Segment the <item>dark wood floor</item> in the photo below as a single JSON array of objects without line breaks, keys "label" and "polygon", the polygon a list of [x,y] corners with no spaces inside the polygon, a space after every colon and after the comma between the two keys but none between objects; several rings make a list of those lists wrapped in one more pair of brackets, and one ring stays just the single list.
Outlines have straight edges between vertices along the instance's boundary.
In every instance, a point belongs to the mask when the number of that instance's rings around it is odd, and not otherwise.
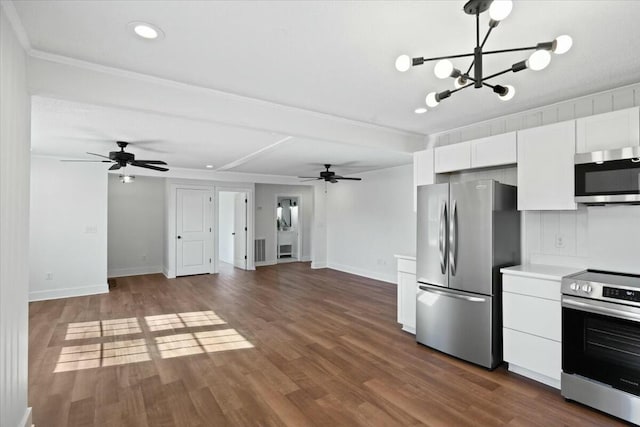
[{"label": "dark wood floor", "polygon": [[401,331],[396,321],[396,286],[330,270],[311,270],[306,262],[259,268],[255,273],[228,268],[218,275],[193,276],[168,281],[160,274],[117,279],[110,294],[33,303],[30,307],[30,400],[36,427],[75,426],[176,426],[273,425],[384,426],[407,425],[452,426],[616,426],[619,421],[576,404],[565,402],[558,392],[500,368],[492,373],[415,344],[414,337]]}]

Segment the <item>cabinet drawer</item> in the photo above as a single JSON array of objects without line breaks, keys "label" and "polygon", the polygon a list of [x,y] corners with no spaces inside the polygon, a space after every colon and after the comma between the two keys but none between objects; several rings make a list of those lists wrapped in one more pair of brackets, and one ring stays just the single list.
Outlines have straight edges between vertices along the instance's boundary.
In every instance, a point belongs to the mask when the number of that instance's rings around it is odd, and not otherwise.
[{"label": "cabinet drawer", "polygon": [[471,142],[471,166],[475,168],[511,164],[517,163],[517,153],[516,132],[503,134],[479,139]]},{"label": "cabinet drawer", "polygon": [[455,171],[467,169],[471,168],[471,155],[470,142],[464,142],[435,148],[435,173],[442,173]]},{"label": "cabinet drawer", "polygon": [[503,330],[503,341],[504,345],[503,354],[504,360],[529,370],[539,373],[548,377],[559,381],[561,374],[561,343],[505,328]]},{"label": "cabinet drawer", "polygon": [[561,341],[561,305],[559,301],[555,301],[528,296],[503,292],[503,323],[504,327],[550,339],[557,341]]},{"label": "cabinet drawer", "polygon": [[526,277],[503,274],[503,291],[506,292],[521,294],[536,297],[560,301],[561,298],[560,281],[546,280]]},{"label": "cabinet drawer", "polygon": [[405,272],[414,275],[416,274],[416,262],[412,260],[409,260],[400,258],[398,259],[398,263],[397,270],[400,272]]}]

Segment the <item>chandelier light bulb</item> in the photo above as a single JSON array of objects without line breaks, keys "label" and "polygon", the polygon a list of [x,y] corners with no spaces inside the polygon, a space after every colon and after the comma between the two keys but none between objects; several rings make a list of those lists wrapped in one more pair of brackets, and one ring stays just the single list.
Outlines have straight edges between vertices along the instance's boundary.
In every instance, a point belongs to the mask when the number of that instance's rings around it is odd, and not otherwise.
[{"label": "chandelier light bulb", "polygon": [[439,103],[436,96],[436,92],[430,92],[426,97],[425,101],[427,106],[432,108],[436,107]]},{"label": "chandelier light bulb", "polygon": [[457,90],[458,89],[468,84],[468,81],[461,76],[461,77],[456,78],[454,82],[454,86]]},{"label": "chandelier light bulb", "polygon": [[490,18],[495,21],[501,21],[507,17],[508,17],[512,10],[513,4],[511,0],[494,0],[491,4],[489,11]]},{"label": "chandelier light bulb", "polygon": [[451,76],[454,69],[453,65],[450,60],[445,59],[437,62],[434,68],[434,72],[437,77],[441,79],[445,79]]},{"label": "chandelier light bulb", "polygon": [[572,38],[568,35],[561,35],[555,39],[553,43],[554,47],[553,48],[553,52],[558,55],[563,54],[570,50],[572,46]]},{"label": "chandelier light bulb", "polygon": [[507,101],[512,99],[514,97],[515,93],[515,89],[513,86],[509,85],[504,85],[504,87],[508,90],[503,95],[499,95],[499,99],[503,101]]},{"label": "chandelier light bulb", "polygon": [[411,66],[411,58],[407,55],[401,55],[396,59],[395,66],[398,71],[402,72],[406,72]]},{"label": "chandelier light bulb", "polygon": [[547,67],[551,61],[551,57],[550,53],[546,50],[537,50],[533,52],[527,61],[527,67],[534,71],[538,71],[543,69]]}]

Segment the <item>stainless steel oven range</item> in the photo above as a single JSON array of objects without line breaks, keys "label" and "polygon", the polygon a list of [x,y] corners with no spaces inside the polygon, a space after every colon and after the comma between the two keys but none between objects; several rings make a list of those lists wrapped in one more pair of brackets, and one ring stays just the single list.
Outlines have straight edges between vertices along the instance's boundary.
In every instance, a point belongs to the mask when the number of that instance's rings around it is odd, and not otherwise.
[{"label": "stainless steel oven range", "polygon": [[590,270],[562,278],[562,363],[561,392],[564,397],[587,405],[636,424],[640,424],[640,276],[628,275]]}]

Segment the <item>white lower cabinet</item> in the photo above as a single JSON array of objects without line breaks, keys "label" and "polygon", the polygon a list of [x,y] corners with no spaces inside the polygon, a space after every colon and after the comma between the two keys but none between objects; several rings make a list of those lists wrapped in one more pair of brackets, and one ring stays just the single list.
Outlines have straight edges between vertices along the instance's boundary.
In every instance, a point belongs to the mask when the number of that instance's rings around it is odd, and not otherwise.
[{"label": "white lower cabinet", "polygon": [[559,389],[561,373],[561,303],[560,276],[554,279],[513,275],[503,270],[503,358],[509,365],[509,370]]},{"label": "white lower cabinet", "polygon": [[412,257],[407,257],[396,255],[398,260],[397,305],[397,319],[398,323],[402,324],[402,329],[407,332],[415,334],[416,320],[416,297],[417,289],[415,259]]}]

